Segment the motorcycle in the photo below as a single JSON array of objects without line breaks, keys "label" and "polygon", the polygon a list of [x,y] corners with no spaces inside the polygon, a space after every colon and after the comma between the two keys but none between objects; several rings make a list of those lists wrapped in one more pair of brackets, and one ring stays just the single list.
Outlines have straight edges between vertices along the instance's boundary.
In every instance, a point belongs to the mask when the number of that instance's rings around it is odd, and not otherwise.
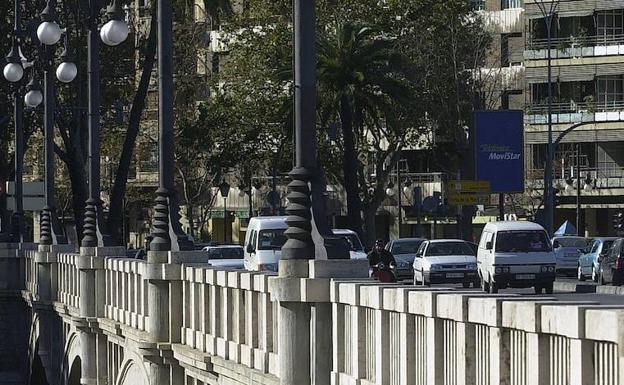
[{"label": "motorcycle", "polygon": [[383,263],[379,263],[371,267],[370,276],[383,283],[393,283],[397,282],[397,277],[395,273],[395,267],[391,265],[389,266]]}]

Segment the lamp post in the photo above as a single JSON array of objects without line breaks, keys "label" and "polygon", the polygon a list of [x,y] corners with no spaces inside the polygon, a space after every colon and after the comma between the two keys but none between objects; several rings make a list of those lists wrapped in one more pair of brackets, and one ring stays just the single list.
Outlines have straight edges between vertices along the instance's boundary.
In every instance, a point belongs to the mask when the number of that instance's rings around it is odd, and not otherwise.
[{"label": "lamp post", "polygon": [[554,212],[554,193],[552,184],[553,178],[552,172],[553,164],[553,157],[552,118],[552,59],[551,51],[552,29],[553,19],[559,4],[559,0],[550,1],[547,7],[544,0],[537,0],[536,3],[545,20],[547,36],[547,67],[548,101],[548,119],[547,117],[548,131],[547,156],[544,175],[544,195],[545,227],[549,235],[553,236]]},{"label": "lamp post", "polygon": [[581,236],[581,226],[583,222],[581,218],[581,190],[584,190],[586,192],[590,192],[593,190],[592,181],[588,173],[583,181],[581,178],[580,169],[580,157],[581,155],[580,144],[576,144],[576,154],[575,169],[576,185],[574,188],[574,179],[569,177],[566,181],[566,192],[571,193],[575,188],[576,192],[576,223],[577,235]]},{"label": "lamp post", "polygon": [[153,239],[150,244],[150,250],[157,251],[173,251],[191,249],[192,244],[182,230],[179,221],[179,210],[174,188],[174,143],[173,120],[174,103],[173,96],[174,92],[173,83],[173,48],[172,35],[173,31],[172,4],[170,0],[158,0],[158,73],[159,95],[159,187],[156,192],[153,220],[153,226],[152,233]]},{"label": "lamp post", "polygon": [[89,134],[88,153],[88,176],[89,194],[85,208],[85,220],[83,236],[81,243],[83,247],[108,246],[114,242],[107,233],[102,230],[102,204],[100,196],[101,189],[100,152],[100,136],[99,132],[100,112],[100,60],[99,56],[100,38],[106,45],[115,46],[125,41],[128,35],[128,27],[124,20],[124,13],[117,0],[113,1],[107,9],[107,14],[110,19],[102,28],[98,36],[98,24],[101,5],[101,0],[90,0],[87,19],[88,25],[87,47],[88,53],[88,130]]},{"label": "lamp post", "polygon": [[227,232],[228,234],[227,227],[228,226],[227,219],[227,199],[231,187],[224,179],[219,186],[219,190],[221,195],[223,199],[223,207],[224,229],[224,243],[227,243]]}]

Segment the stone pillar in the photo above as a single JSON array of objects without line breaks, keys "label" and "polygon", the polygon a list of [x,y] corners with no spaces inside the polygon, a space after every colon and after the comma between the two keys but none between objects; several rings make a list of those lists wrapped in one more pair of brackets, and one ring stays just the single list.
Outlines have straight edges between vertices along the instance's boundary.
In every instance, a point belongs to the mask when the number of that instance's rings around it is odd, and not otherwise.
[{"label": "stone pillar", "polygon": [[77,261],[80,279],[80,320],[77,327],[80,331],[81,353],[81,384],[96,384],[101,383],[105,380],[106,372],[98,371],[98,347],[97,332],[93,327],[91,321],[102,315],[105,300],[104,263],[105,256],[124,256],[126,250],[122,247],[81,247],[80,256]]}]

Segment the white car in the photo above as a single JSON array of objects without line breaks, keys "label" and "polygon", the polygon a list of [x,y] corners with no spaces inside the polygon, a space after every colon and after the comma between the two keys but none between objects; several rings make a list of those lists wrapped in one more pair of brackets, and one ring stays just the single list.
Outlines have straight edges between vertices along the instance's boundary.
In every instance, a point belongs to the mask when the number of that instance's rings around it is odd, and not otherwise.
[{"label": "white car", "polygon": [[579,259],[582,254],[582,250],[587,247],[589,242],[586,238],[575,236],[557,236],[552,239],[553,252],[554,252],[556,260],[556,269],[557,273],[561,273],[572,274],[576,272],[579,264]]},{"label": "white car", "polygon": [[477,272],[477,265],[474,250],[465,240],[446,239],[425,241],[420,245],[413,263],[413,276],[414,284],[418,284],[427,285],[433,283],[462,283],[464,288],[468,288],[472,282],[475,288],[479,284]]},{"label": "white car", "polygon": [[356,232],[348,229],[333,229],[332,231],[334,235],[343,236],[346,240],[350,247],[350,259],[366,259],[367,255],[362,244],[358,235]]},{"label": "white car", "polygon": [[203,251],[207,251],[208,255],[208,261],[211,266],[240,269],[244,269],[244,251],[242,246],[238,245],[217,245],[215,246],[207,246],[202,249]]}]

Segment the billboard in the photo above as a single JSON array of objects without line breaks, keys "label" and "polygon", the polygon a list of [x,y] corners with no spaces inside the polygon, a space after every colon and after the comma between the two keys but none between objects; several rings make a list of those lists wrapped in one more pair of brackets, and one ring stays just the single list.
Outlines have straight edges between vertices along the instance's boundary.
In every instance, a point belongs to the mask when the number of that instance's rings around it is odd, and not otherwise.
[{"label": "billboard", "polygon": [[479,111],[474,113],[475,141],[475,172],[476,180],[489,181],[492,193],[516,193],[524,191],[524,159],[523,112],[519,110],[497,110],[495,111]]}]

